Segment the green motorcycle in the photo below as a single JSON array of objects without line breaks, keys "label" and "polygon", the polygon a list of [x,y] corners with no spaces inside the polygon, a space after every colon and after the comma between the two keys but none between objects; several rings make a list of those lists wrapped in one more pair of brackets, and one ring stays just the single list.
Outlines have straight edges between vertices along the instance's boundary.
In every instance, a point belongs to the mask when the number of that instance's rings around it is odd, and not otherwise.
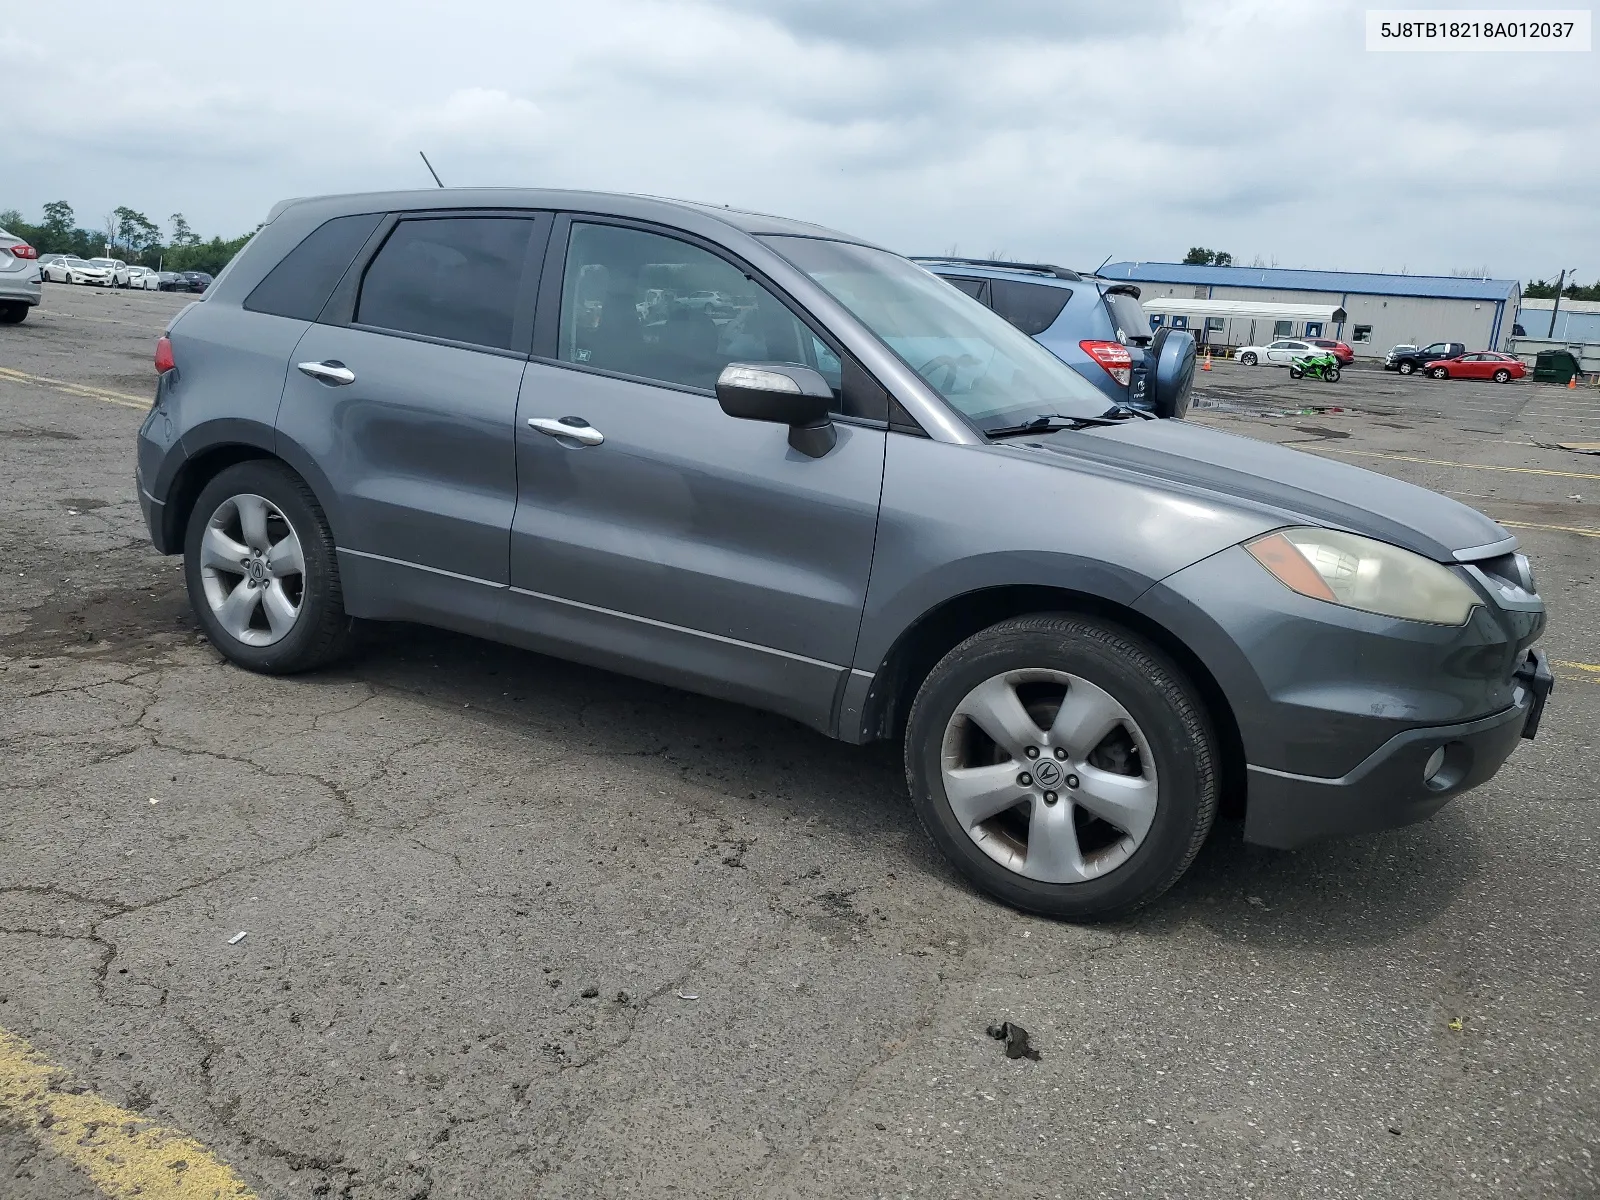
[{"label": "green motorcycle", "polygon": [[1305,377],[1321,380],[1332,383],[1338,382],[1341,376],[1338,360],[1333,354],[1312,355],[1294,359],[1289,368],[1289,376],[1294,379]]}]

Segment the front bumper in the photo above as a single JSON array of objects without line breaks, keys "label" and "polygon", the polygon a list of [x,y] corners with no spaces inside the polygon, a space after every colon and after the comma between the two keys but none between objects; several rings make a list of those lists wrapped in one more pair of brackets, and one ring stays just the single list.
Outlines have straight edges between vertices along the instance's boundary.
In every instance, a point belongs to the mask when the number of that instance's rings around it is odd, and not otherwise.
[{"label": "front bumper", "polygon": [[1248,767],[1248,801],[1245,840],[1286,850],[1325,838],[1373,832],[1417,822],[1431,816],[1452,799],[1493,777],[1521,740],[1535,736],[1553,681],[1543,652],[1531,650],[1516,674],[1517,685],[1513,706],[1497,714],[1469,722],[1411,729],[1392,737],[1347,774],[1334,780],[1252,766]]}]

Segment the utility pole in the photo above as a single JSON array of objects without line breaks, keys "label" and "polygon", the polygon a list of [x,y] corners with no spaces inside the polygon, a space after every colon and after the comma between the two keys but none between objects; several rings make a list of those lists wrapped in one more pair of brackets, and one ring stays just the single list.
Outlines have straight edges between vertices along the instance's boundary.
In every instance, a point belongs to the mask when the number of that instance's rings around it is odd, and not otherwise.
[{"label": "utility pole", "polygon": [[[1553,340],[1557,314],[1559,310],[1559,305],[1567,271],[1563,269],[1559,277],[1552,308],[1552,314],[1546,340]],[[1576,269],[1572,269],[1575,275]]]}]

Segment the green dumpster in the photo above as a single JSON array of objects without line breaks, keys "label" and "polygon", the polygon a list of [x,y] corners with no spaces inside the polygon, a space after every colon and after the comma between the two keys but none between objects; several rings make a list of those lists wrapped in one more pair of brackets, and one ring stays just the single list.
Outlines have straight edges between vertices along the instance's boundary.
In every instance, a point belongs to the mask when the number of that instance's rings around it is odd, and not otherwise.
[{"label": "green dumpster", "polygon": [[1579,361],[1570,351],[1562,349],[1541,351],[1537,353],[1532,377],[1535,382],[1551,383],[1565,385],[1579,372]]}]

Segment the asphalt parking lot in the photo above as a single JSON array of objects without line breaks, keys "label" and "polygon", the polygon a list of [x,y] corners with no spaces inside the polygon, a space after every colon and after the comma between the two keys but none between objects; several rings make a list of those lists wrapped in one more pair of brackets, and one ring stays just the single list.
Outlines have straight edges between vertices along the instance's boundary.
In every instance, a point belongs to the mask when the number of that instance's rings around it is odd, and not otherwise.
[{"label": "asphalt parking lot", "polygon": [[[156,334],[188,297],[49,286],[43,307],[0,338],[0,1026],[109,1105],[189,1135],[263,1197],[795,1196],[1578,1197],[1600,1195],[1600,833],[1600,459],[1552,448],[1560,441],[1600,439],[1600,392],[1406,379],[1359,367],[1334,386],[1221,362],[1201,377],[1195,421],[1345,459],[1446,492],[1488,512],[1523,537],[1553,614],[1544,645],[1560,666],[1544,728],[1491,782],[1420,826],[1287,854],[1246,847],[1224,823],[1180,886],[1136,920],[1098,928],[1054,924],[1000,909],[959,882],[915,824],[892,749],[839,746],[778,718],[461,637],[401,626],[377,631],[342,669],[283,681],[227,667],[195,631],[176,564],[149,549],[132,486],[132,452]],[[0,1197],[59,1200],[103,1194],[49,1149],[0,1087]],[[1041,1059],[1009,1061],[984,1027],[1007,1018],[1027,1027]]]}]

